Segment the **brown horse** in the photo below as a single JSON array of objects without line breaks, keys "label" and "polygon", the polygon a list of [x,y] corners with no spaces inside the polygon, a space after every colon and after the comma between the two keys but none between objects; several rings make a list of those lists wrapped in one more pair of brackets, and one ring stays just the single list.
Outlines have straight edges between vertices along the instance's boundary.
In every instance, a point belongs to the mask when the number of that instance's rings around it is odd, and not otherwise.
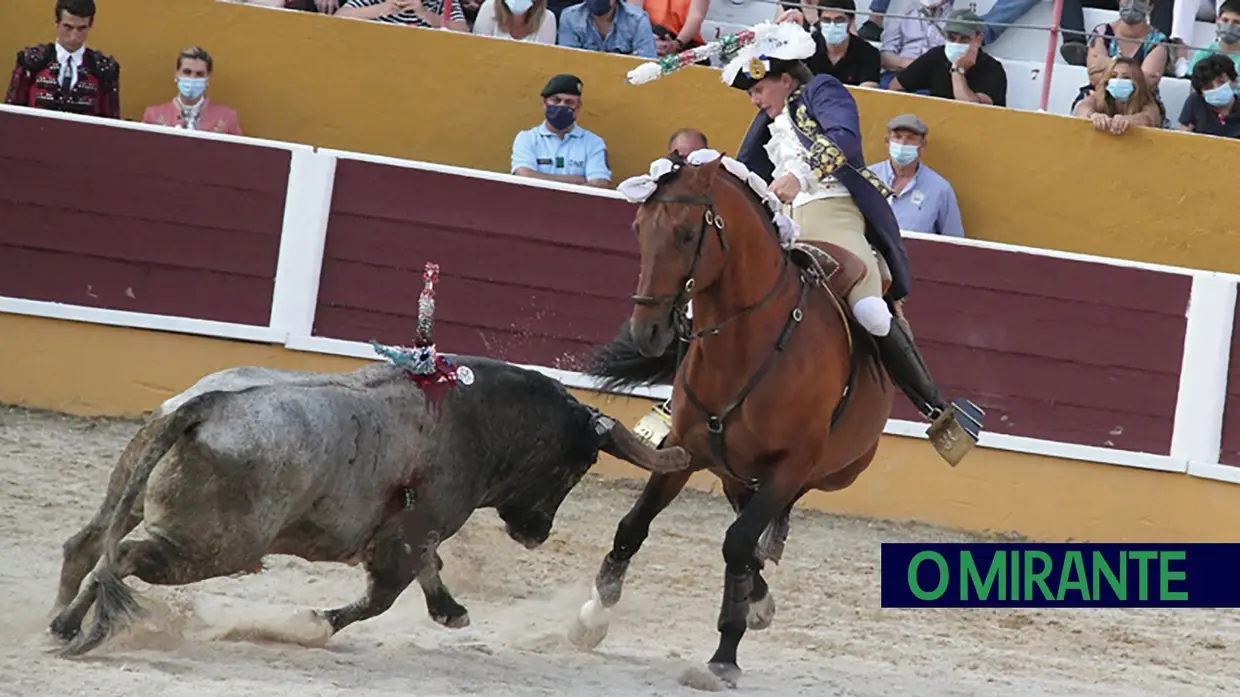
[{"label": "brown horse", "polygon": [[[769,212],[749,186],[720,168],[721,158],[696,167],[670,155],[677,168],[640,207],[634,223],[642,261],[633,314],[617,339],[600,351],[590,372],[611,388],[676,380],[668,444],[686,447],[695,462],[690,471],[652,475],[634,506],[618,525],[612,548],[596,577],[593,596],[583,607],[569,638],[581,648],[594,648],[606,635],[610,608],[619,601],[626,569],[648,534],[650,523],[682,491],[693,469],[708,469],[721,479],[725,495],[738,515],[722,543],[726,570],[722,606],[718,620],[719,644],[707,666],[732,688],[738,679],[737,648],[747,628],[764,629],[774,615],[774,604],[761,572],[764,561],[779,562],[792,505],[809,490],[835,491],[850,486],[872,461],[891,408],[895,388],[882,368],[871,336],[853,321],[842,300],[864,271],[859,259],[837,246],[813,243],[831,254],[816,266],[804,252],[789,253],[781,245]],[[693,302],[692,331],[682,328],[684,304]]]}]

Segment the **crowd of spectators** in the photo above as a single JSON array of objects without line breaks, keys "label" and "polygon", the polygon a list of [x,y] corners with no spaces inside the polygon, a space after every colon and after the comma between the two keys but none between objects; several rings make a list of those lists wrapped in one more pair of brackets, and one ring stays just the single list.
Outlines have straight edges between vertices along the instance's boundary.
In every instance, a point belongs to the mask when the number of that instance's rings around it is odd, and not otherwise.
[{"label": "crowd of spectators", "polygon": [[[1088,77],[1071,108],[1073,115],[1090,121],[1097,130],[1119,136],[1132,127],[1165,128],[1240,139],[1237,74],[1240,63],[1240,0],[1222,0],[1216,13],[1217,42],[1192,53],[1157,26],[1171,21],[1167,8],[1189,0],[1118,0],[1119,19],[1066,37],[1061,49],[1066,61],[1086,65]],[[806,63],[812,73],[832,75],[847,85],[899,91],[1003,107],[1007,100],[1007,78],[1003,64],[982,48],[1002,33],[970,9],[952,7],[953,0],[922,0],[914,13],[900,18],[886,13],[890,0],[873,0],[870,19],[858,28],[854,0],[784,1],[775,21],[801,23],[813,36],[818,51]],[[703,44],[701,28],[711,0],[219,0],[330,14],[338,17],[472,33],[493,37],[654,58]],[[95,0],[55,0],[55,42],[34,45],[19,52],[5,102],[119,119],[119,64],[108,55],[85,46],[96,13]],[[545,120],[514,135],[510,170],[516,175],[596,187],[613,186],[605,139],[578,123],[585,90],[581,78],[563,73],[552,77],[541,92]],[[869,166],[894,192],[892,203],[903,229],[952,236],[965,236],[954,192],[947,180],[920,162],[930,129],[915,114],[894,118],[887,127],[888,158]],[[205,48],[189,47],[169,61],[175,88],[169,101],[145,108],[142,121],[148,124],[242,135],[238,112],[207,97],[215,63]],[[1175,122],[1168,116],[1158,88],[1162,79],[1188,77],[1192,89]],[[707,145],[704,133],[687,127],[671,134],[667,149],[687,153]],[[999,0],[988,14],[1014,21],[1037,0]],[[1064,27],[1079,25],[1080,0],[1065,0]]]}]

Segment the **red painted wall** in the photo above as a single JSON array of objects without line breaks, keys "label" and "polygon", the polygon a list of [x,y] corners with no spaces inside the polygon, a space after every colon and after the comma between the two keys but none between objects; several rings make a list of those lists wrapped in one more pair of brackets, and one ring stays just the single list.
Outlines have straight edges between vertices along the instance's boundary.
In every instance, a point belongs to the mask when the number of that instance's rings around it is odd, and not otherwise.
[{"label": "red painted wall", "polygon": [[286,151],[24,115],[0,112],[0,295],[104,308],[260,325],[268,325],[290,157]]},{"label": "red painted wall", "polygon": [[[594,345],[610,339],[630,310],[627,298],[637,283],[636,243],[630,228],[636,208],[623,202],[517,185],[351,161],[340,161],[314,333],[341,339],[407,342],[414,329],[422,265],[427,259],[441,264],[435,340],[445,350],[573,369]],[[987,428],[993,432],[1163,454],[1169,452],[1190,282],[1186,277],[909,239],[915,287],[907,310],[927,360],[947,396],[969,396],[988,410]],[[899,399],[893,417],[917,419],[911,404]]]},{"label": "red painted wall", "polygon": [[1223,419],[1223,428],[1220,458],[1220,464],[1240,466],[1240,330],[1240,304],[1238,304],[1234,321],[1229,365],[1227,391]]},{"label": "red painted wall", "polygon": [[408,342],[415,328],[423,265],[427,260],[441,265],[437,297],[435,337],[438,345],[454,353],[480,354],[517,362],[573,369],[592,346],[612,337],[628,312],[628,297],[636,284],[637,250],[631,227],[633,207],[620,201],[405,168],[342,160],[338,164],[315,326],[316,335],[364,341]]}]

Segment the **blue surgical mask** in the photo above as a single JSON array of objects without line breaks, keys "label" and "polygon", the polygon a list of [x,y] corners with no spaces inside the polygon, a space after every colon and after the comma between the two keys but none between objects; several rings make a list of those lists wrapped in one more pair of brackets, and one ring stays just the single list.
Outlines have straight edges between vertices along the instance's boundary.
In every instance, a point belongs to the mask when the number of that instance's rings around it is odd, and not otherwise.
[{"label": "blue surgical mask", "polygon": [[180,94],[187,99],[197,99],[204,93],[207,85],[207,80],[203,78],[177,77],[177,86]]},{"label": "blue surgical mask", "polygon": [[1211,106],[1217,108],[1227,106],[1234,98],[1236,93],[1231,83],[1225,83],[1214,88],[1202,92],[1203,99]]},{"label": "blue surgical mask", "polygon": [[504,2],[507,7],[513,14],[518,16],[522,15],[530,9],[533,4],[533,0],[504,0]]},{"label": "blue surgical mask", "polygon": [[849,36],[848,24],[826,23],[822,23],[821,28],[822,34],[826,42],[831,45],[838,45],[844,42]]},{"label": "blue surgical mask", "polygon": [[892,142],[889,145],[889,153],[892,161],[901,166],[910,164],[918,158],[918,146],[910,144],[904,144]]},{"label": "blue surgical mask", "polygon": [[1216,24],[1216,31],[1217,37],[1220,43],[1231,45],[1240,42],[1240,24],[1226,23]]},{"label": "blue surgical mask", "polygon": [[953,64],[967,53],[969,49],[969,44],[963,43],[948,42],[943,45],[948,62]]},{"label": "blue surgical mask", "polygon": [[571,107],[563,105],[547,105],[545,111],[547,123],[557,131],[564,131],[570,127],[575,121],[575,113]]},{"label": "blue surgical mask", "polygon": [[590,13],[595,16],[601,16],[607,14],[612,8],[612,0],[585,0],[585,4]]},{"label": "blue surgical mask", "polygon": [[1127,78],[1111,78],[1108,82],[1106,88],[1107,92],[1115,99],[1120,100],[1127,100],[1132,94],[1134,90],[1134,86],[1132,80]]}]

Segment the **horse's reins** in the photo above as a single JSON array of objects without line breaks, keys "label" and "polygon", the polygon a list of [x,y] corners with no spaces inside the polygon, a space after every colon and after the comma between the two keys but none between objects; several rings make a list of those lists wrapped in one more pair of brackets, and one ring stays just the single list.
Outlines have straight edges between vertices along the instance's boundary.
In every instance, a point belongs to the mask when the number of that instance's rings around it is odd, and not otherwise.
[{"label": "horse's reins", "polygon": [[[770,369],[787,344],[793,329],[803,319],[803,307],[809,286],[799,273],[800,289],[797,302],[771,351],[740,392],[718,415],[712,414],[690,388],[687,376],[681,378],[682,387],[688,400],[707,417],[708,440],[713,454],[731,476],[753,489],[761,482],[757,477],[743,478],[730,466],[724,445],[724,427],[726,418],[739,407]],[[686,322],[684,304],[693,298],[694,276],[710,228],[714,228],[725,257],[729,250],[724,230],[724,220],[716,214],[713,195],[704,196],[656,195],[646,201],[657,203],[673,203],[705,206],[698,242],[688,271],[677,292],[663,295],[632,295],[631,300],[637,305],[654,306],[671,300],[674,320],[678,324]],[[744,307],[718,324],[696,332],[689,332],[681,341],[677,364],[681,363],[688,344],[695,340],[716,334],[727,324],[763,306],[775,297],[787,277],[788,256],[784,254],[781,268],[771,289],[758,301]]]}]

